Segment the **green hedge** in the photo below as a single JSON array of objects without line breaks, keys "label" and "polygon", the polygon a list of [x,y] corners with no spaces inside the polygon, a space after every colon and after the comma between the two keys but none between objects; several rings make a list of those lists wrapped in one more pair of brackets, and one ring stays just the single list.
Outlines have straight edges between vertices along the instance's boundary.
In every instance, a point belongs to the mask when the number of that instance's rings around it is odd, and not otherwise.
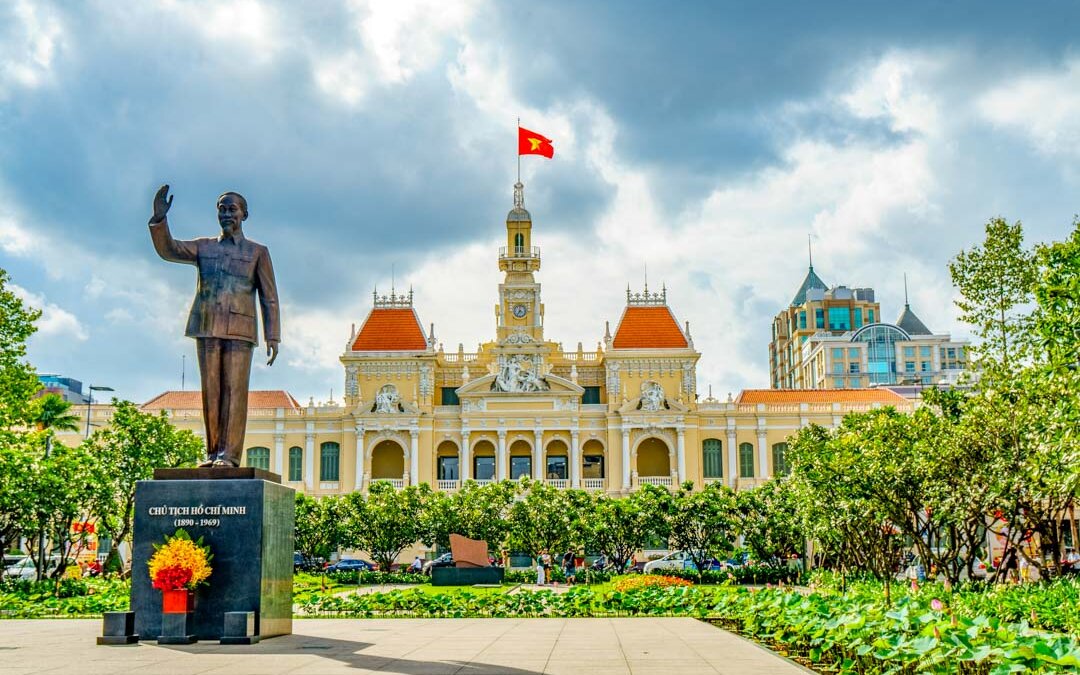
[{"label": "green hedge", "polygon": [[709,570],[699,574],[695,570],[679,569],[654,570],[652,574],[677,577],[704,584],[738,584],[763,585],[784,583],[789,584],[800,584],[804,578],[801,571],[782,567],[759,565],[749,565],[717,571]]},{"label": "green hedge", "polygon": [[399,572],[390,572],[345,570],[326,573],[327,578],[337,583],[345,585],[371,585],[394,584],[425,584],[430,583],[430,577],[422,574]]}]

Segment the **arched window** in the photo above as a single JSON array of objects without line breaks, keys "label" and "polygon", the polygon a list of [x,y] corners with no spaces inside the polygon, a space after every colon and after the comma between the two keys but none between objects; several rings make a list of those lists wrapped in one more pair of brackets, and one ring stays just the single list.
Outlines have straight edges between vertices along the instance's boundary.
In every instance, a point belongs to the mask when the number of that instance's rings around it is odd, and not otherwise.
[{"label": "arched window", "polygon": [[524,238],[523,234],[519,232],[515,234],[514,238],[515,254],[524,254]]},{"label": "arched window", "polygon": [[788,446],[786,442],[777,443],[772,446],[773,460],[773,472],[774,476],[786,476],[789,472],[789,468],[786,461],[786,452]]},{"label": "arched window", "polygon": [[740,477],[745,478],[754,478],[754,449],[752,443],[742,443],[739,447],[739,465]]},{"label": "arched window", "polygon": [[705,478],[720,478],[723,476],[722,467],[722,446],[720,440],[711,438],[703,440],[703,470]]},{"label": "arched window", "polygon": [[247,457],[246,466],[265,470],[269,471],[270,457],[270,452],[268,448],[264,447],[251,447],[246,450]]},{"label": "arched window", "polygon": [[325,442],[321,444],[320,461],[320,481],[337,482],[339,479],[339,465],[340,451],[339,444],[335,442]]},{"label": "arched window", "polygon": [[303,481],[303,449],[299,447],[295,446],[289,449],[288,462],[288,480],[295,482]]}]

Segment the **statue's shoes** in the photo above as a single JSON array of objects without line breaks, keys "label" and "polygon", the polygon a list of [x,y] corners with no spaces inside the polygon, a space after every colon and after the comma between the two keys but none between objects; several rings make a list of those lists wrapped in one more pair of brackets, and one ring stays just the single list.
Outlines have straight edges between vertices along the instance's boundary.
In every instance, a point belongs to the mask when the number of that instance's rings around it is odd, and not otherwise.
[{"label": "statue's shoes", "polygon": [[200,468],[212,467],[215,462],[215,458],[209,458],[197,465]]},{"label": "statue's shoes", "polygon": [[224,459],[218,459],[213,462],[213,467],[218,468],[223,468],[221,467],[230,468],[235,468],[239,465],[231,461]]}]

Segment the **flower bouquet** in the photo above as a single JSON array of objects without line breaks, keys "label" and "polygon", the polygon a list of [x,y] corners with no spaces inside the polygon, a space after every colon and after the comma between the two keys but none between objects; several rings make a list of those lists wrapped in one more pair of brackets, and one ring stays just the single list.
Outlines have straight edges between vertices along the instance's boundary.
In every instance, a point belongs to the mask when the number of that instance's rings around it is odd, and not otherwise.
[{"label": "flower bouquet", "polygon": [[166,536],[166,542],[162,545],[154,544],[155,552],[148,562],[149,572],[153,587],[163,591],[163,613],[181,613],[193,611],[194,589],[205,582],[213,570],[209,564],[212,557],[208,546],[204,545],[201,537],[195,542],[184,529],[179,529],[171,536]]}]

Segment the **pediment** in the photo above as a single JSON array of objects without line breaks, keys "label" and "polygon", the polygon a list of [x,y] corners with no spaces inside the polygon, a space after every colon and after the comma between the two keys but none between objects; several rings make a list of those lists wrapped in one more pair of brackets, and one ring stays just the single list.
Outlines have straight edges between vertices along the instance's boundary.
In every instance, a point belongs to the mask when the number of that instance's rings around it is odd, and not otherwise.
[{"label": "pediment", "polygon": [[549,388],[543,390],[518,392],[496,391],[492,388],[497,376],[493,374],[477,378],[457,389],[458,398],[475,397],[482,396],[486,398],[518,398],[522,397],[535,398],[554,398],[572,395],[579,398],[584,394],[584,388],[566,379],[550,374],[542,378],[547,384]]}]

